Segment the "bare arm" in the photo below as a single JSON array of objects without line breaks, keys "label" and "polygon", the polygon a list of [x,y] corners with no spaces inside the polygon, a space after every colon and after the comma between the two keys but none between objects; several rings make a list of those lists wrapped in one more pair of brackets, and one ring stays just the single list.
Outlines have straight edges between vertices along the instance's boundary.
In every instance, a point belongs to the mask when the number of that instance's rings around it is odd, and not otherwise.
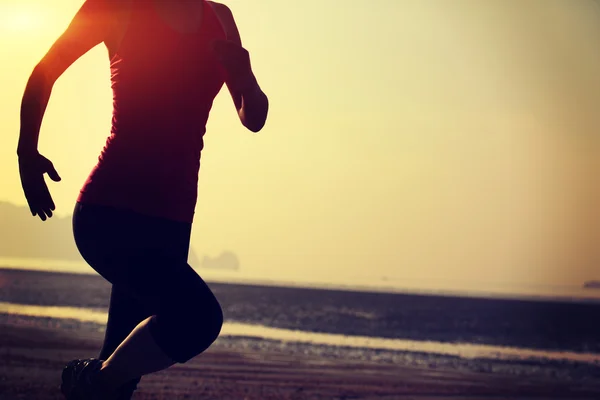
[{"label": "bare arm", "polygon": [[[267,97],[260,87],[254,74],[250,68],[242,85],[237,86],[228,81],[226,83],[239,116],[241,122],[245,127],[254,132],[260,131],[265,124],[268,112],[269,105]],[[226,32],[228,40],[241,47],[242,45],[240,35],[231,10],[225,5],[213,2],[215,10]]]},{"label": "bare arm", "polygon": [[21,106],[21,127],[17,153],[19,157],[38,154],[37,148],[41,123],[55,82],[74,62],[91,49],[105,40],[111,21],[109,8],[110,0],[86,0],[75,16],[66,30],[55,42],[47,53],[34,69],[27,83]]}]

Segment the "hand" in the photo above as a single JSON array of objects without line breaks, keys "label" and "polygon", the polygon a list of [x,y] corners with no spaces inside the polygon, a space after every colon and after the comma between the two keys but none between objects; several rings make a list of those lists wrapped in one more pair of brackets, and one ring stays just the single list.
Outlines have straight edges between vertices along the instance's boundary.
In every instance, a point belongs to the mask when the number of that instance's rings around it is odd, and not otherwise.
[{"label": "hand", "polygon": [[33,216],[38,215],[43,222],[48,218],[52,217],[52,212],[56,208],[50,194],[44,178],[46,172],[53,181],[58,182],[61,180],[51,161],[40,154],[32,154],[34,155],[23,156],[19,157],[19,169],[22,186],[26,198],[31,212]]},{"label": "hand", "polygon": [[234,90],[243,92],[247,89],[252,87],[255,82],[250,63],[250,59],[248,51],[238,44],[232,41],[222,40],[214,40],[212,46],[213,50],[219,61],[223,67],[226,73],[226,79],[228,83]]}]

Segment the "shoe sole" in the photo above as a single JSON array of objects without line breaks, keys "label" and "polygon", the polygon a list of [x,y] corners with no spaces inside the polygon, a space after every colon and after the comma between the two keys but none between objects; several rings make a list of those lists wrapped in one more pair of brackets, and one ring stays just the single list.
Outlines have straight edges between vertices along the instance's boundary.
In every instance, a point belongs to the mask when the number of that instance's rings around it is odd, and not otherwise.
[{"label": "shoe sole", "polygon": [[[73,366],[81,360],[72,360],[64,367],[61,376],[61,381],[60,390],[67,400],[71,400],[72,391],[73,391],[72,383],[75,378],[75,371]],[[68,380],[69,384],[66,384]]]}]

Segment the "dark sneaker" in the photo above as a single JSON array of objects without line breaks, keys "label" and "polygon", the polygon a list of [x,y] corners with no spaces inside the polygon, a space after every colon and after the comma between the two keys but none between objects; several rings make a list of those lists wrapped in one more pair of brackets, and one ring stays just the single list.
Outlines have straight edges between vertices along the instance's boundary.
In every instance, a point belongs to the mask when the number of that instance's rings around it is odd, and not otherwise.
[{"label": "dark sneaker", "polygon": [[70,362],[64,367],[62,374],[62,383],[60,389],[67,400],[111,400],[116,399],[116,395],[110,395],[93,384],[93,377],[101,368],[103,360],[95,359],[91,358],[82,360],[78,359]]}]

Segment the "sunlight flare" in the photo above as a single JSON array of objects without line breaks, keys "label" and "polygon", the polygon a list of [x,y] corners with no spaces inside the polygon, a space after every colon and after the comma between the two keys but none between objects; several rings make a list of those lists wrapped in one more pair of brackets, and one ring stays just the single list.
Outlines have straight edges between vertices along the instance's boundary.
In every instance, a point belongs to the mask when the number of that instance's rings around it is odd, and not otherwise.
[{"label": "sunlight flare", "polygon": [[22,32],[35,31],[44,25],[45,20],[42,9],[34,8],[35,7],[16,4],[12,5],[0,5],[0,29],[5,31],[14,32]]}]

